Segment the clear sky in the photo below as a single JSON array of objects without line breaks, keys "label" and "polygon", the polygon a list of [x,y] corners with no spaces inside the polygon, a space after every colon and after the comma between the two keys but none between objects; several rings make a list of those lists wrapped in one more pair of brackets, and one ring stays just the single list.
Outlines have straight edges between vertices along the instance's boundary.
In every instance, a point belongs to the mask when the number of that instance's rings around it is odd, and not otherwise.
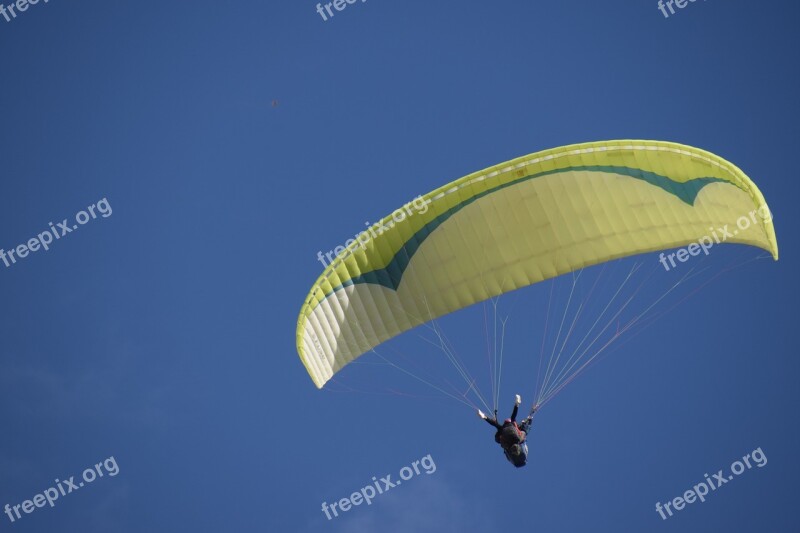
[{"label": "clear sky", "polygon": [[[665,19],[655,0],[447,2],[369,0],[348,6],[325,21],[310,1],[130,2],[42,0],[0,26],[0,247],[8,250],[105,199],[110,210],[10,266],[0,265],[0,505],[17,505],[98,463],[119,469],[14,521],[0,513],[0,531],[195,532],[495,532],[517,524],[521,531],[798,531],[796,503],[800,461],[797,318],[798,179],[793,163],[798,143],[798,3],[698,0]],[[726,274],[595,365],[542,410],[534,425],[529,466],[517,471],[505,462],[487,426],[457,401],[399,395],[404,380],[379,377],[364,366],[346,370],[348,383],[390,389],[390,395],[317,391],[295,353],[295,324],[301,303],[322,268],[315,253],[328,250],[412,198],[463,175],[524,154],[565,144],[617,138],[665,139],[701,147],[733,161],[757,183],[773,210],[782,259],[754,262]],[[539,343],[544,291],[516,292],[505,357],[522,369]],[[768,460],[664,521],[654,509],[760,446]],[[329,521],[320,507],[331,503],[429,454],[436,468]],[[484,352],[474,342],[476,323],[470,310],[443,323],[465,359],[483,376]],[[517,391],[530,401],[534,377],[517,371],[504,380],[499,403],[505,411]],[[708,258],[709,268],[719,270],[742,249],[732,246]]]}]

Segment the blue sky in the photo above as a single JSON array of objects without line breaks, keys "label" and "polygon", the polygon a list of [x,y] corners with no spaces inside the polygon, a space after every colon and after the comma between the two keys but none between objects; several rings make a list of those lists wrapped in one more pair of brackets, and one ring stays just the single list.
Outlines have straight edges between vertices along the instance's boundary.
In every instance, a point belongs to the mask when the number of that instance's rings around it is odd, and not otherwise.
[{"label": "blue sky", "polygon": [[[360,532],[499,531],[501,520],[521,522],[523,531],[796,531],[800,520],[792,511],[800,472],[796,341],[798,184],[791,166],[799,137],[796,2],[698,1],[664,19],[655,1],[557,2],[358,2],[324,22],[312,2],[154,3],[49,0],[0,25],[0,159],[0,248],[10,249],[105,197],[113,210],[8,268],[0,264],[2,307],[0,354],[0,505],[15,505],[113,455],[120,470],[13,522],[0,514],[0,531],[301,531]],[[316,390],[295,353],[296,313],[321,268],[315,253],[330,249],[408,200],[468,173],[517,156],[564,144],[616,138],[645,138],[681,142],[710,150],[736,163],[759,185],[775,215],[781,261],[756,261],[727,273],[587,371],[541,412],[532,431],[530,464],[519,472],[505,463],[489,428],[456,401],[389,394],[349,394]],[[539,342],[543,288],[516,293],[506,353],[514,372],[502,383],[501,409],[509,407],[514,392],[532,395],[531,346]],[[654,509],[760,446],[768,460],[664,522]],[[329,522],[320,508],[429,454],[437,468]],[[475,309],[442,322],[476,372],[483,372],[483,352],[474,348]],[[362,365],[347,373],[347,382],[387,390],[410,385],[401,379],[378,377]],[[733,245],[708,257],[708,268],[719,270],[746,251]],[[413,357],[422,344],[400,343]]]}]

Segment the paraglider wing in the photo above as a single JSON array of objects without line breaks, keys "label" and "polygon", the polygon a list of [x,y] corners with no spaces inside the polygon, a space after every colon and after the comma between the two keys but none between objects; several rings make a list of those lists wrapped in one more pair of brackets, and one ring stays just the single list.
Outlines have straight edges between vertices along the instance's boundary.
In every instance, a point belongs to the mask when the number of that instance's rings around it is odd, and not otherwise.
[{"label": "paraglider wing", "polygon": [[[778,257],[777,243],[768,208],[756,185],[738,167],[707,151],[669,142],[622,140],[571,145],[532,154],[465,176],[422,197],[413,207],[408,204],[366,231],[331,263],[313,286],[301,310],[297,327],[297,351],[317,387],[321,387],[348,363],[383,342],[422,323],[497,295],[572,271],[625,256],[684,246],[707,237],[718,228],[730,228],[725,240],[759,247]],[[751,220],[744,231],[736,224],[742,216]]]}]

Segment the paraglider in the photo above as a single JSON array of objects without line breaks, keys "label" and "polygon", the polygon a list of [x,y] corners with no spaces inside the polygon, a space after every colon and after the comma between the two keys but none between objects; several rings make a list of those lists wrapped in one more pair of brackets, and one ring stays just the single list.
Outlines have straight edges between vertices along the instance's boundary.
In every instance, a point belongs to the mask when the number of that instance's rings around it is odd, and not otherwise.
[{"label": "paraglider", "polygon": [[496,428],[495,440],[502,448],[507,460],[518,468],[527,465],[528,448],[526,442],[536,408],[533,408],[528,416],[519,424],[515,421],[521,401],[520,395],[516,395],[514,407],[510,418],[505,420],[503,424],[498,423],[496,411],[494,417],[489,417],[480,410],[478,410],[478,416]]},{"label": "paraglider", "polygon": [[[417,326],[434,324],[438,318],[524,287],[569,274],[577,278],[584,269],[618,259],[700,243],[710,228],[733,227],[742,215],[752,213],[752,223],[726,240],[766,250],[777,261],[778,247],[770,212],[758,187],[737,166],[707,151],[671,142],[631,140],[618,140],[571,145],[534,153],[475,172],[420,197],[427,210],[414,212],[398,210],[378,223],[366,239],[353,239],[328,265],[312,287],[299,313],[296,336],[297,352],[316,386],[321,388],[350,363],[381,344]],[[538,408],[591,362],[598,352],[592,345],[598,338],[593,336],[568,359],[568,367],[546,367],[546,390],[533,401]],[[625,324],[615,314],[602,331],[614,331],[612,341],[640,319],[644,312]],[[468,391],[477,393],[474,381],[459,367]],[[553,354],[557,364],[564,346]]]}]

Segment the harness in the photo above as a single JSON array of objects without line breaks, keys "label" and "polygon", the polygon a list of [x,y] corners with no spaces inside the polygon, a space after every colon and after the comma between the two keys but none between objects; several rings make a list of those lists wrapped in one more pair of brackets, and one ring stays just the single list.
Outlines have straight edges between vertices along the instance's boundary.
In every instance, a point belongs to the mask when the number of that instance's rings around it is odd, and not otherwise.
[{"label": "harness", "polygon": [[[513,445],[514,444],[521,444],[525,441],[527,434],[523,436],[523,432],[514,420],[510,425],[505,425],[497,432],[495,440],[502,445],[504,449]],[[506,432],[509,427],[513,427],[513,433],[515,442],[508,442],[510,436]]]}]

